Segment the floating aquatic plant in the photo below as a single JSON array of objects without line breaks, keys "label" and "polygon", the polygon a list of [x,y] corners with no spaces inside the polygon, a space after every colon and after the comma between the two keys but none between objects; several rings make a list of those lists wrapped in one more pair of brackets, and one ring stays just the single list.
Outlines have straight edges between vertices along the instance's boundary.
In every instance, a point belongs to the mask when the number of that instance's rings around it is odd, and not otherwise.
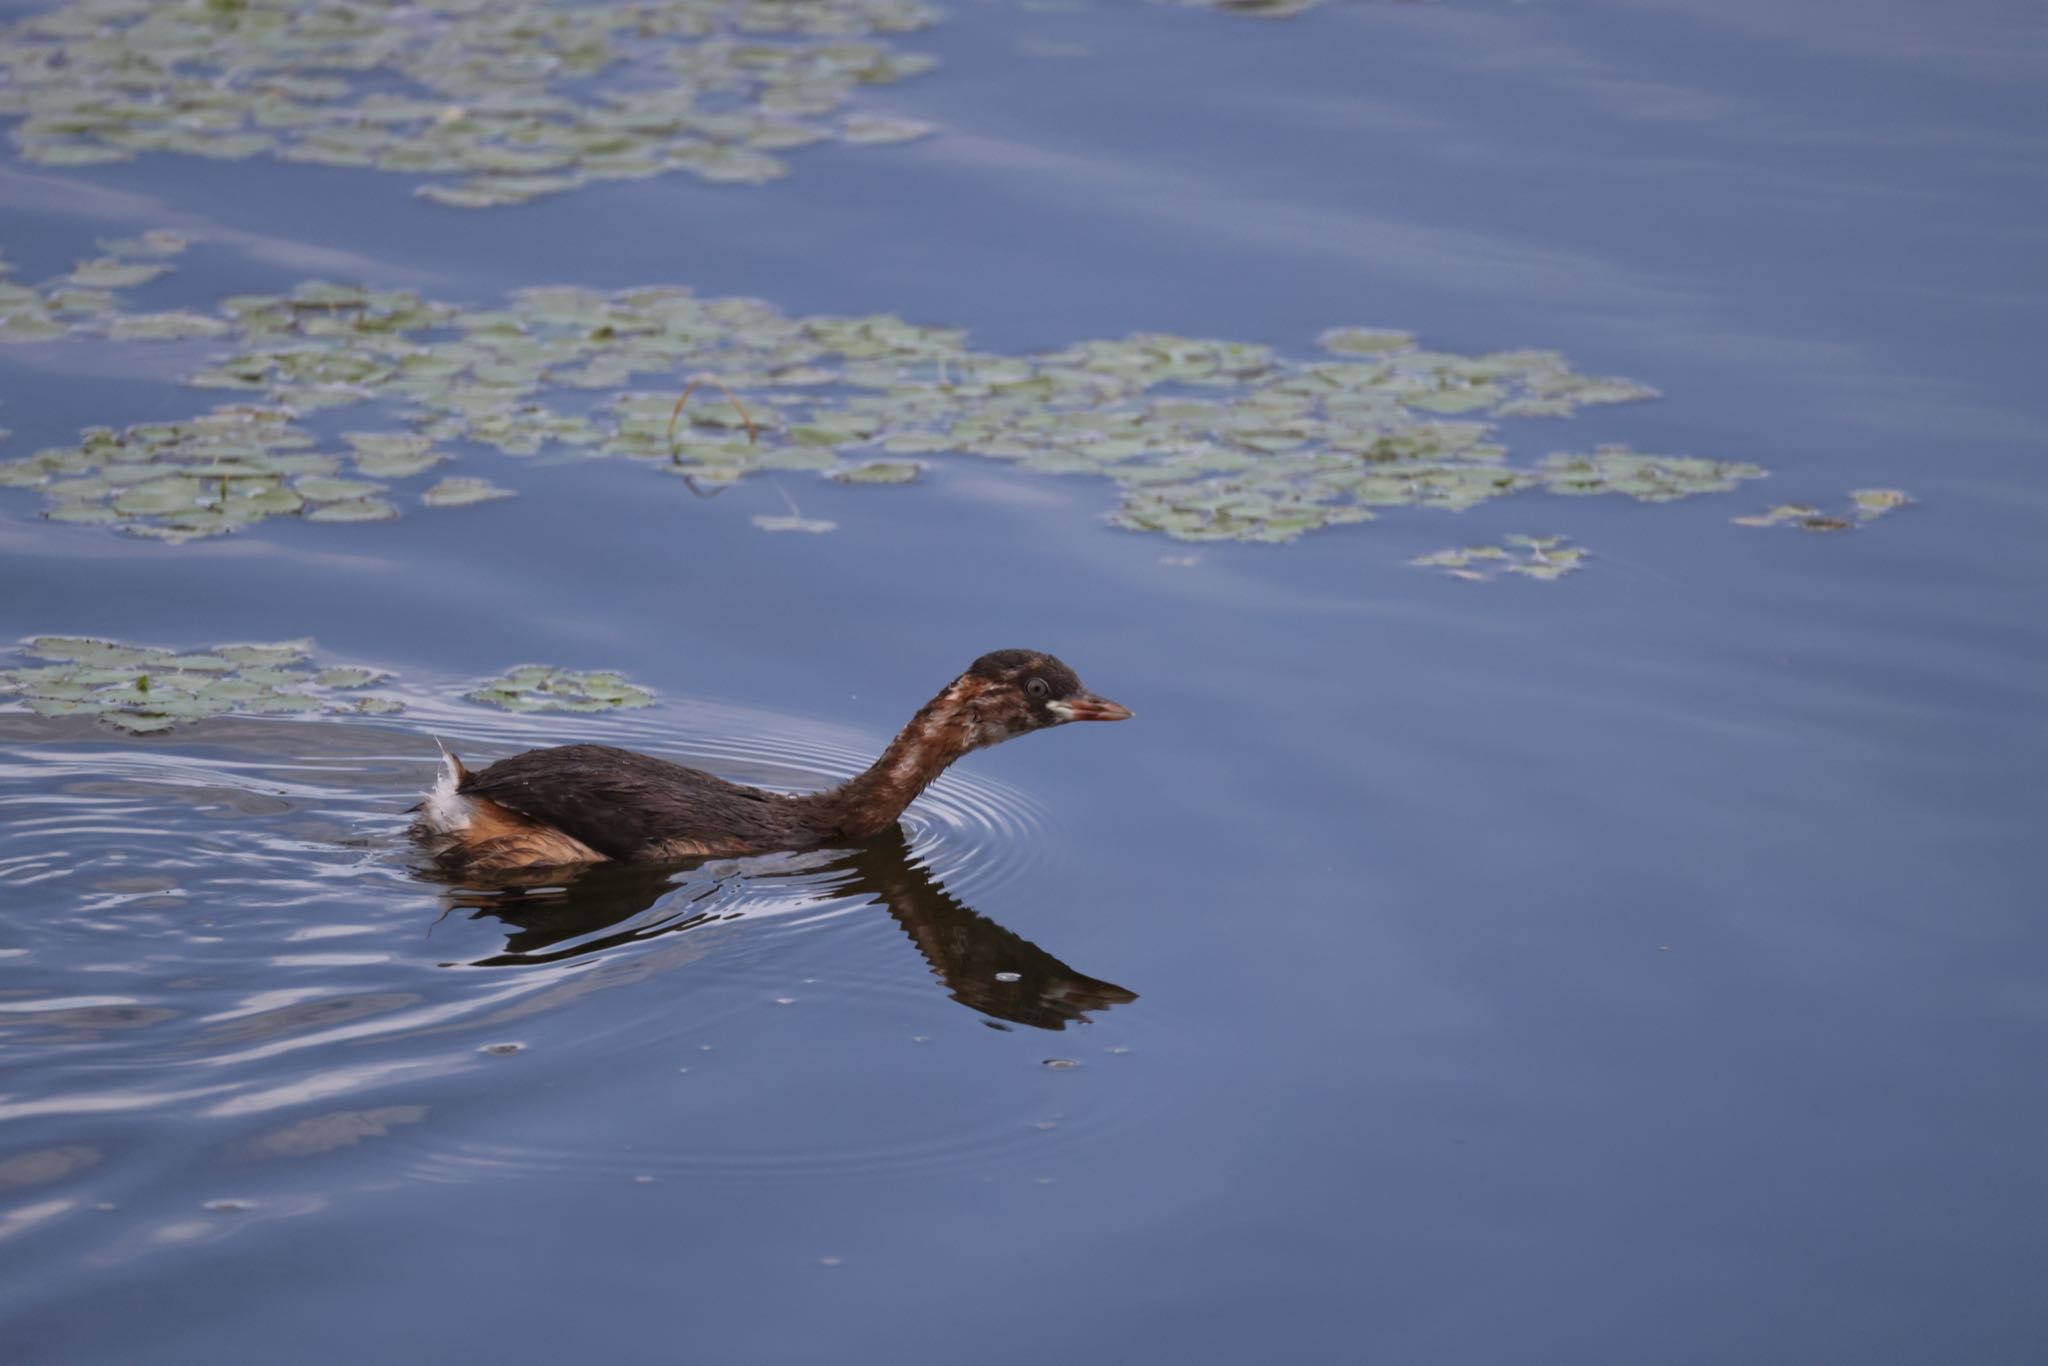
[{"label": "floating aquatic plant", "polygon": [[1488,581],[1506,572],[1537,580],[1552,581],[1583,568],[1587,553],[1583,548],[1569,545],[1562,536],[1537,537],[1521,534],[1504,536],[1502,543],[1445,549],[1411,559],[1413,565],[1443,569],[1448,576],[1471,581]]},{"label": "floating aquatic plant", "polygon": [[915,462],[897,461],[870,461],[831,470],[829,476],[838,482],[852,484],[900,485],[915,482],[923,468]]},{"label": "floating aquatic plant", "polygon": [[485,683],[464,695],[470,700],[518,712],[551,711],[593,712],[650,706],[654,701],[653,694],[626,681],[622,675],[610,672],[581,673],[542,665],[524,665]]},{"label": "floating aquatic plant", "polygon": [[831,520],[805,517],[798,506],[785,490],[778,489],[788,509],[787,514],[757,514],[751,519],[754,526],[767,532],[790,532],[812,534],[824,534],[837,530],[837,523]]},{"label": "floating aquatic plant", "polygon": [[460,507],[515,496],[513,491],[498,486],[485,479],[470,477],[449,477],[441,480],[420,495],[421,502],[430,507]]},{"label": "floating aquatic plant", "polygon": [[751,519],[754,526],[761,530],[771,532],[791,532],[813,534],[824,534],[837,530],[837,522],[827,519],[808,518],[799,513],[756,515]]},{"label": "floating aquatic plant", "polygon": [[402,704],[384,696],[355,694],[385,677],[377,671],[357,668],[321,668],[310,659],[311,641],[217,646],[210,650],[187,652],[132,646],[94,638],[43,636],[28,640],[18,651],[32,663],[0,671],[0,694],[13,695],[41,715],[92,715],[131,734],[165,731],[180,722],[234,714],[360,714],[398,711]]},{"label": "floating aquatic plant", "polygon": [[98,164],[153,150],[232,159],[256,156],[442,177],[419,188],[433,202],[464,208],[500,206],[601,181],[686,171],[712,181],[755,184],[787,173],[777,152],[833,138],[856,144],[902,141],[930,130],[922,124],[840,112],[859,87],[892,82],[929,68],[932,58],[899,51],[878,36],[922,28],[934,15],[915,0],[650,0],[646,3],[545,3],[541,0],[229,0],[172,5],[133,0],[74,0],[0,29],[0,115],[20,116],[13,138],[25,158],[53,166]]},{"label": "floating aquatic plant", "polygon": [[1174,0],[1179,4],[1211,8],[1224,13],[1271,19],[1290,18],[1320,5],[1324,0]]},{"label": "floating aquatic plant", "polygon": [[[1464,508],[1513,494],[1611,494],[1652,502],[1726,491],[1765,473],[1752,464],[1604,446],[1517,466],[1500,440],[1500,421],[1557,417],[1655,395],[1631,380],[1580,374],[1556,351],[1522,349],[1471,355],[1426,350],[1406,331],[1349,327],[1323,333],[1324,357],[1292,360],[1263,345],[1159,334],[1084,342],[1028,357],[976,351],[962,332],[885,316],[793,318],[756,299],[699,297],[673,286],[612,292],[556,287],[519,291],[497,308],[465,308],[407,292],[313,282],[285,295],[236,295],[219,306],[227,350],[187,382],[266,404],[178,424],[86,433],[80,447],[0,463],[0,482],[43,488],[56,518],[107,522],[173,538],[207,534],[293,510],[319,521],[395,516],[382,483],[423,472],[463,441],[514,455],[641,458],[706,490],[767,470],[809,470],[853,483],[907,482],[920,456],[954,452],[1010,461],[1032,473],[1101,475],[1122,488],[1115,523],[1184,540],[1284,541],[1396,507]],[[318,454],[287,414],[374,401],[403,406],[412,432],[349,435],[349,456]],[[20,317],[33,332],[117,333],[129,316],[116,310],[73,318],[56,312],[57,283],[34,289],[0,283],[0,336]],[[182,427],[227,421],[258,424],[258,446],[235,454],[238,485],[207,487],[218,451],[188,460]],[[675,377],[687,370],[725,390],[731,402],[683,406]],[[135,483],[167,478],[203,480],[135,492]],[[798,517],[769,529],[819,529]],[[367,486],[343,492],[336,476]],[[244,490],[260,501],[229,505]]]},{"label": "floating aquatic plant", "polygon": [[1803,530],[1818,532],[1846,531],[1885,515],[1912,502],[1908,495],[1896,489],[1861,489],[1850,492],[1848,508],[1839,513],[1824,511],[1820,508],[1804,504],[1780,504],[1761,514],[1738,516],[1731,519],[1735,524],[1754,527],[1795,526]]},{"label": "floating aquatic plant", "polygon": [[[136,424],[124,430],[88,428],[75,446],[45,449],[22,459],[0,462],[0,486],[38,487],[49,500],[43,516],[56,521],[111,525],[130,534],[177,542],[223,534],[279,516],[297,515],[319,522],[379,521],[399,516],[386,481],[364,476],[380,471],[412,472],[427,451],[405,463],[392,458],[392,449],[419,440],[406,434],[353,434],[350,442],[386,443],[355,446],[352,454],[323,453],[285,409],[230,404],[185,421]],[[451,496],[423,499],[432,507],[503,495],[502,490],[479,494],[468,485],[493,486],[479,480],[466,482]]]}]

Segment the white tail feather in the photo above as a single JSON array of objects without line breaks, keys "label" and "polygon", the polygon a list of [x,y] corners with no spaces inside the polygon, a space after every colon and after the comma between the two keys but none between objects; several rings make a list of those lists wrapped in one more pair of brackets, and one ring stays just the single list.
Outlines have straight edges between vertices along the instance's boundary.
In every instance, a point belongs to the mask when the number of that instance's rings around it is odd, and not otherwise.
[{"label": "white tail feather", "polygon": [[421,822],[431,833],[450,834],[462,831],[470,824],[472,804],[470,799],[460,794],[457,788],[466,773],[459,759],[439,738],[434,737],[442,759],[441,769],[421,808]]}]

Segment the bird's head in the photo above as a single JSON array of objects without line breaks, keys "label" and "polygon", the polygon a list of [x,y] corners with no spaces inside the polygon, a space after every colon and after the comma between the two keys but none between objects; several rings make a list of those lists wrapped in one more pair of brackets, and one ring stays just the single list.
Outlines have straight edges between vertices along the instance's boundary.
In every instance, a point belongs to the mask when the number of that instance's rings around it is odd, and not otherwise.
[{"label": "bird's head", "polygon": [[974,747],[985,747],[1029,732],[1077,721],[1117,721],[1131,717],[1130,709],[1087,691],[1073,670],[1051,654],[1023,649],[993,651],[976,660],[949,690],[970,721]]}]

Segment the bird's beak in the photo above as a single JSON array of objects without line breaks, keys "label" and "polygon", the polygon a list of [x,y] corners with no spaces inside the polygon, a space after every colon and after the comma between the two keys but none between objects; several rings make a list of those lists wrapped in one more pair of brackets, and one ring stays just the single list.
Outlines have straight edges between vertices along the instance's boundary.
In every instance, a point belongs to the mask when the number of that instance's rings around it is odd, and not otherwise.
[{"label": "bird's beak", "polygon": [[1130,718],[1133,714],[1129,709],[1119,704],[1083,691],[1070,698],[1046,703],[1047,709],[1065,721],[1118,721]]}]

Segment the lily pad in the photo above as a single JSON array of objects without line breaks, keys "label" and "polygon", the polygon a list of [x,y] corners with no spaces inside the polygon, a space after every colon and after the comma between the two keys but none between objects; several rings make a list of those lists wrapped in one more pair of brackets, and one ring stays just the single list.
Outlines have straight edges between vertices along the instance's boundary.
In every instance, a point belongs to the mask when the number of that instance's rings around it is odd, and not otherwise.
[{"label": "lily pad", "polygon": [[399,516],[399,508],[381,498],[365,497],[347,499],[323,504],[305,513],[307,520],[319,522],[370,522],[391,520]]},{"label": "lily pad", "polygon": [[1910,496],[1897,489],[1858,489],[1849,494],[1846,508],[1838,513],[1824,511],[1818,507],[1802,504],[1786,504],[1773,507],[1764,513],[1731,517],[1733,524],[1753,527],[1792,526],[1811,532],[1832,532],[1847,531],[1912,503]]},{"label": "lily pad", "polygon": [[0,695],[13,696],[40,714],[94,714],[110,725],[136,735],[162,732],[184,721],[234,714],[344,713],[399,710],[397,699],[370,696],[335,698],[332,692],[365,688],[385,676],[378,671],[347,667],[318,668],[312,663],[310,640],[260,645],[228,645],[200,651],[180,652],[92,638],[47,636],[28,639],[17,652],[27,663],[0,671]]},{"label": "lily pad", "polygon": [[116,239],[101,239],[97,245],[108,255],[115,257],[166,257],[182,253],[190,244],[190,239],[183,234],[167,229],[151,229],[134,238]]},{"label": "lily pad", "polygon": [[401,479],[422,473],[450,458],[445,452],[435,450],[430,439],[407,433],[346,433],[343,438],[352,448],[355,467],[363,474],[376,479]]},{"label": "lily pad", "polygon": [[187,311],[173,311],[164,313],[122,315],[111,320],[107,334],[116,341],[141,340],[169,340],[226,336],[232,329],[225,320]]},{"label": "lily pad", "polygon": [[485,479],[469,477],[444,478],[421,494],[421,502],[430,507],[460,507],[514,496],[513,491],[498,486]]},{"label": "lily pad", "polygon": [[1859,489],[1851,492],[1850,497],[1859,518],[1866,521],[1871,520],[1910,504],[1913,500],[1904,492],[1894,489]]},{"label": "lily pad", "polygon": [[851,484],[896,485],[911,483],[919,477],[922,467],[915,462],[893,461],[874,461],[833,470],[830,475],[835,481]]},{"label": "lily pad", "polygon": [[111,289],[136,286],[145,283],[170,270],[170,266],[164,263],[125,261],[114,258],[101,258],[80,263],[70,274],[68,283],[82,288]]},{"label": "lily pad", "polygon": [[1404,331],[1355,327],[1342,327],[1325,330],[1317,339],[1325,349],[1342,354],[1376,354],[1409,350],[1415,348],[1416,340],[1413,334]]},{"label": "lily pad", "polygon": [[[225,159],[258,156],[448,178],[420,186],[421,196],[454,208],[490,208],[572,189],[591,180],[690,171],[715,182],[759,183],[787,173],[772,151],[831,137],[831,119],[867,86],[901,80],[930,67],[931,59],[896,50],[884,36],[926,26],[934,13],[912,0],[655,0],[651,3],[559,4],[544,0],[251,4],[236,0],[161,6],[118,0],[73,0],[0,29],[0,114],[20,117],[13,136],[25,156],[47,165],[84,165],[158,151]],[[847,142],[897,141],[927,131],[906,121],[854,115],[840,129]],[[86,277],[130,283],[140,264],[94,264]]]},{"label": "lily pad", "polygon": [[309,475],[297,479],[295,489],[306,499],[316,502],[332,502],[358,499],[385,491],[386,486],[377,482],[318,475]]},{"label": "lily pad", "polygon": [[1505,537],[1500,545],[1485,544],[1439,550],[1410,560],[1412,565],[1441,569],[1449,576],[1468,581],[1488,581],[1507,573],[1542,581],[1553,581],[1583,568],[1587,553],[1584,549],[1568,544],[1565,537],[1518,534]]},{"label": "lily pad", "polygon": [[1765,527],[1789,523],[1796,523],[1821,515],[1816,507],[1802,504],[1783,504],[1772,507],[1766,513],[1737,516],[1730,519],[1733,524],[1756,527]]},{"label": "lily pad", "polygon": [[920,121],[858,115],[847,118],[839,134],[845,142],[871,144],[904,142],[924,137],[935,131],[934,126]]},{"label": "lily pad", "polygon": [[547,711],[595,712],[652,705],[655,696],[614,672],[578,672],[542,665],[523,665],[498,678],[487,681],[465,695],[469,700],[520,712]]},{"label": "lily pad", "polygon": [[[1412,334],[1384,328],[1336,328],[1321,334],[1325,354],[1302,360],[1233,340],[1146,333],[1024,356],[977,351],[962,332],[885,315],[791,317],[756,299],[699,297],[679,288],[525,290],[485,309],[343,283],[311,282],[285,295],[240,295],[221,302],[224,354],[187,381],[261,400],[190,421],[84,432],[79,446],[0,463],[0,485],[40,487],[64,520],[102,520],[92,507],[112,508],[123,531],[172,540],[215,535],[293,511],[320,522],[396,516],[390,485],[443,463],[454,443],[474,443],[514,456],[638,458],[707,490],[767,471],[814,471],[844,482],[890,484],[915,479],[916,462],[860,456],[982,456],[1034,473],[1101,476],[1121,490],[1112,523],[1185,541],[1280,543],[1405,507],[1459,511],[1505,496],[1613,494],[1651,503],[1729,491],[1765,473],[1753,464],[1702,456],[1649,454],[1613,444],[1518,464],[1501,440],[1500,418],[1564,418],[1587,405],[1640,399],[1654,392],[1628,380],[1579,374],[1555,351],[1532,349],[1463,354],[1423,349]],[[291,414],[370,402],[403,412],[413,430],[348,433],[348,457],[321,453]],[[18,319],[32,329],[116,332],[132,314],[59,315],[55,290],[0,284],[0,335]],[[486,485],[459,475],[421,498],[430,507],[479,501]],[[792,511],[757,521],[764,530],[821,533],[832,526]],[[676,411],[690,373],[715,375],[721,388]],[[120,501],[151,479],[198,477],[198,494],[176,483]]]}]

